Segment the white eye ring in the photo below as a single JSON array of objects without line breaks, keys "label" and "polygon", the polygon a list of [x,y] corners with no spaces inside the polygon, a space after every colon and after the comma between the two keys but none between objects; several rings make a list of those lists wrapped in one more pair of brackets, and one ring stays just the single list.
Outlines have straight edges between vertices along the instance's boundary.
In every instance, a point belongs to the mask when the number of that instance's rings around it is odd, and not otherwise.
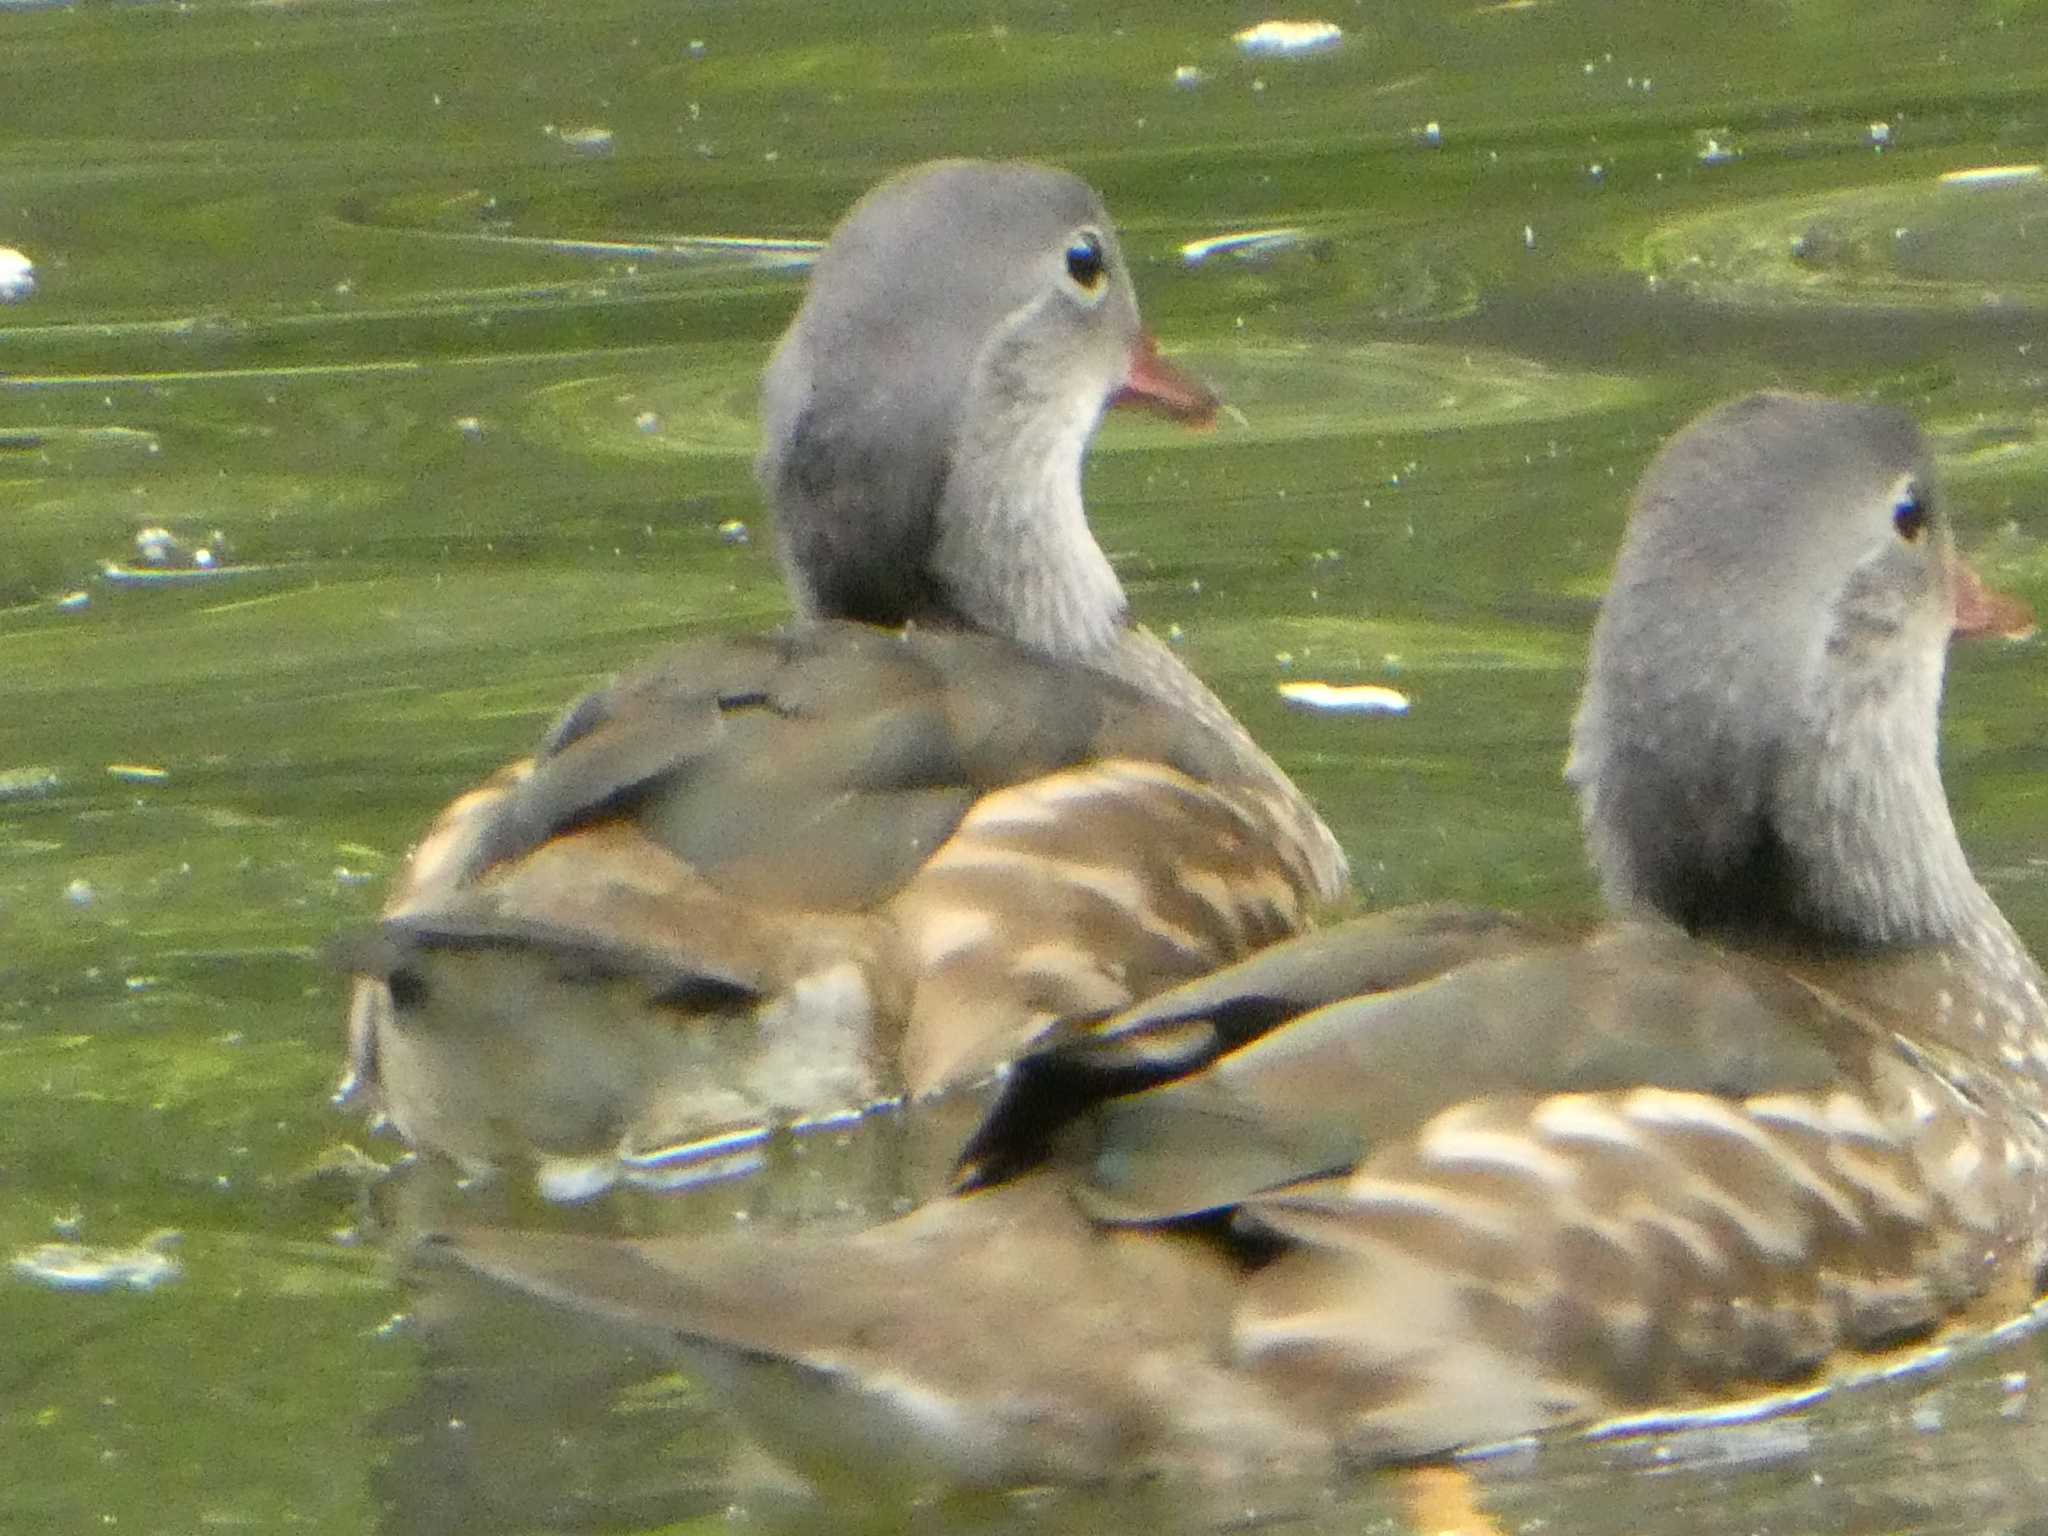
[{"label": "white eye ring", "polygon": [[1082,294],[1092,299],[1098,298],[1107,290],[1109,270],[1101,236],[1093,230],[1084,228],[1076,232],[1067,243],[1063,259],[1067,277]]}]

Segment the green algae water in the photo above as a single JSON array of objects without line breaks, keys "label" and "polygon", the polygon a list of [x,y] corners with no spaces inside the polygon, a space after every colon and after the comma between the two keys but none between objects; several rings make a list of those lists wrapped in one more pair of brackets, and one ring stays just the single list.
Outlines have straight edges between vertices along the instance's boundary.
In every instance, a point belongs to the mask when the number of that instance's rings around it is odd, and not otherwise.
[{"label": "green algae water", "polygon": [[[547,1315],[401,1278],[368,1213],[413,1196],[379,1174],[398,1152],[331,1107],[346,989],[319,956],[336,930],[371,916],[409,841],[446,798],[524,747],[574,692],[682,633],[773,624],[785,609],[750,474],[756,375],[798,299],[808,243],[880,175],[935,154],[1026,156],[1068,165],[1102,189],[1121,228],[1151,328],[1235,407],[1214,434],[1113,419],[1090,464],[1093,517],[1143,619],[1175,642],[1327,811],[1373,904],[1432,898],[1591,911],[1561,759],[1585,641],[1632,483],[1660,438],[1714,398],[1768,384],[1890,400],[1930,428],[1966,545],[1992,580],[2048,606],[2048,7],[2037,3],[1388,3],[1266,13],[1243,3],[790,5],[773,0],[0,4],[0,666],[0,1259],[0,1531],[846,1530],[858,1500],[801,1497],[745,1458],[690,1391]],[[1475,1469],[1502,1530],[2039,1532],[2048,1492],[2040,1342],[2020,1337],[1947,1369],[1841,1396],[1798,1418],[1614,1445],[1544,1444]],[[1957,653],[1943,756],[1963,833],[1989,886],[2037,950],[2048,944],[2048,665],[2038,644]],[[1413,1529],[1385,1480],[1328,1488],[1047,1494],[897,1511],[880,1530]],[[1398,688],[1405,716],[1293,712],[1278,686],[1313,681]],[[850,1178],[824,1149],[788,1170],[777,1208],[832,1208]],[[1247,53],[1241,28],[1313,15],[1342,33],[1334,47]],[[752,1219],[754,1194],[723,1191],[695,1220]],[[458,1219],[489,1192],[437,1192]]]}]

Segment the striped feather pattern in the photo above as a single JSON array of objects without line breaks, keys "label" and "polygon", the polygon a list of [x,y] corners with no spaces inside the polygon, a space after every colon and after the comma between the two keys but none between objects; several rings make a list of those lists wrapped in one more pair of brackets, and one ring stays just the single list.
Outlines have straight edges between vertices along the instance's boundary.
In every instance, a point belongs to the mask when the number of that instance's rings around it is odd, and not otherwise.
[{"label": "striped feather pattern", "polygon": [[1236,1351],[1246,1366],[1346,1408],[1350,1453],[1379,1460],[1657,1405],[1670,1408],[1759,1393],[1821,1373],[1855,1373],[1889,1350],[1925,1343],[1954,1325],[2000,1322],[2028,1306],[2043,1257],[2041,1236],[2013,1220],[2031,1206],[2043,1148],[2013,1143],[1996,1118],[1959,1100],[1929,1098],[1909,1068],[1879,1058],[1871,1093],[1769,1094],[1738,1100],[1660,1089],[1493,1098],[1458,1105],[1342,1176],[1295,1185],[1246,1201],[1239,1217],[1286,1249],[1249,1281],[1235,1318]]},{"label": "striped feather pattern", "polygon": [[914,990],[902,1052],[905,1086],[918,1095],[982,1074],[1008,1058],[1056,1020],[1106,1015],[1212,968],[1218,956],[1243,956],[1306,925],[1313,877],[1298,845],[1290,843],[1264,796],[1252,789],[1224,793],[1161,764],[1122,758],[1049,776],[982,799],[889,908],[913,957]]}]

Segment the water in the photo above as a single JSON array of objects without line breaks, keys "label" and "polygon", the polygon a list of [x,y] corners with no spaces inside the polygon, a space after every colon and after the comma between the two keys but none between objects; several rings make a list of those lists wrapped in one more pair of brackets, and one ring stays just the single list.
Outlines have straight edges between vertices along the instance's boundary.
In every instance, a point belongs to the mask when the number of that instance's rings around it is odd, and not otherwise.
[{"label": "water", "polygon": [[[938,153],[1023,154],[1067,164],[1104,188],[1167,348],[1225,390],[1238,414],[1211,436],[1113,422],[1089,475],[1094,518],[1134,597],[1328,810],[1374,903],[1436,897],[1591,910],[1559,765],[1586,632],[1633,479],[1660,437],[1713,398],[1766,383],[1873,395],[1911,408],[1934,432],[1965,540],[1996,581],[2048,602],[2048,181],[1944,175],[2048,159],[2048,10],[2034,4],[1337,4],[1295,17],[1218,4],[836,7],[513,3],[96,4],[0,6],[0,245],[33,262],[34,286],[0,316],[0,1255],[91,1250],[113,1279],[85,1288],[0,1270],[0,1527],[39,1531],[845,1528],[852,1509],[786,1494],[719,1434],[687,1386],[622,1364],[554,1319],[400,1280],[363,1228],[363,1189],[395,1152],[329,1109],[344,990],[318,959],[329,934],[371,913],[408,840],[447,796],[525,746],[572,692],[680,632],[773,623],[781,598],[748,475],[755,375],[796,300],[807,241],[884,171]],[[1847,1396],[1787,1423],[1616,1446],[1550,1445],[1478,1469],[1503,1530],[2039,1532],[2048,1446],[2033,1388],[2041,1345],[2024,1338],[1936,1377]],[[1959,654],[1944,746],[1965,839],[2022,933],[2048,944],[2039,647]],[[1041,1495],[914,1510],[918,1529],[1413,1529],[1395,1482],[1341,1488]],[[1294,681],[1397,688],[1406,715],[1297,712],[1276,691]],[[782,1174],[773,1209],[831,1209],[851,1179],[827,1148]],[[1328,20],[1341,47],[1247,55],[1233,36],[1264,19]],[[763,1196],[726,1192],[698,1218],[715,1225]]]}]

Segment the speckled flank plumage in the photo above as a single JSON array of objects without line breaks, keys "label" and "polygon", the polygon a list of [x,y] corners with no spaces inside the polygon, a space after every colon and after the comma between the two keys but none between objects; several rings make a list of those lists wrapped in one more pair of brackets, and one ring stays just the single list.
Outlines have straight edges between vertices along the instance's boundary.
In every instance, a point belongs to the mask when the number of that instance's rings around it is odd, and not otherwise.
[{"label": "speckled flank plumage", "polygon": [[754,1126],[950,1088],[994,1069],[1056,1018],[1110,1012],[1298,929],[1345,885],[1343,852],[1304,798],[1179,659],[1129,621],[1120,584],[1084,521],[1080,458],[1108,400],[1133,392],[1197,417],[1215,402],[1154,354],[1102,204],[1078,179],[1038,167],[958,161],[922,168],[871,192],[836,231],[766,377],[760,479],[774,505],[785,572],[806,625],[779,642],[709,641],[679,649],[576,703],[524,762],[455,801],[429,831],[377,930],[341,947],[355,983],[346,1094],[382,1112],[410,1140],[473,1169],[537,1159],[550,1192],[583,1195],[617,1177],[668,1184]]},{"label": "speckled flank plumage", "polygon": [[[661,1332],[701,1358],[771,1360],[822,1372],[884,1432],[912,1444],[928,1481],[997,1482],[1174,1471],[1214,1477],[1414,1458],[1569,1424],[1605,1433],[1787,1406],[1834,1383],[1908,1368],[2038,1312],[2048,1273],[2048,1021],[2042,973],[1967,868],[1934,770],[1941,671],[1951,629],[2015,626],[1956,557],[1918,434],[1892,412],[1775,394],[1724,407],[1685,430],[1647,474],[1594,643],[1571,759],[1594,857],[1617,913],[1588,932],[1451,907],[1384,913],[1285,941],[1094,1024],[1071,1024],[1016,1065],[963,1162],[960,1194],[852,1241],[552,1246],[504,1233],[461,1234],[454,1252],[504,1282]],[[796,1460],[826,1452],[784,1426],[773,1443]]]},{"label": "speckled flank plumage", "polygon": [[[1221,793],[1169,766],[1126,759],[1039,778],[981,800],[891,906],[890,915],[914,953],[915,986],[901,1058],[907,1091],[919,1095],[987,1073],[1054,1021],[1118,1012],[1164,984],[1208,971],[1215,955],[1244,955],[1303,928],[1316,901],[1312,853],[1290,837],[1283,818],[1256,792]],[[1015,1018],[1009,1029],[990,1029],[994,1019]]]},{"label": "speckled flank plumage", "polygon": [[[1350,1455],[1405,1456],[1653,1406],[1674,1410],[1772,1389],[1970,1324],[1980,1328],[2024,1310],[2044,1254],[2038,1225],[2022,1237],[2006,1227],[2041,1172],[2039,1143],[1999,1155],[2009,1136],[1958,1097],[1921,1094],[1910,1068],[1876,1061],[1872,1094],[1762,1094],[1739,1099],[1653,1088],[1470,1101],[1432,1118],[1412,1141],[1369,1159],[1352,1173],[1245,1201],[1243,1218],[1285,1243],[1286,1252],[1249,1282],[1236,1316],[1236,1345],[1246,1366],[1346,1406],[1341,1438]],[[1418,1318],[1419,1266],[1432,1300]]]}]

